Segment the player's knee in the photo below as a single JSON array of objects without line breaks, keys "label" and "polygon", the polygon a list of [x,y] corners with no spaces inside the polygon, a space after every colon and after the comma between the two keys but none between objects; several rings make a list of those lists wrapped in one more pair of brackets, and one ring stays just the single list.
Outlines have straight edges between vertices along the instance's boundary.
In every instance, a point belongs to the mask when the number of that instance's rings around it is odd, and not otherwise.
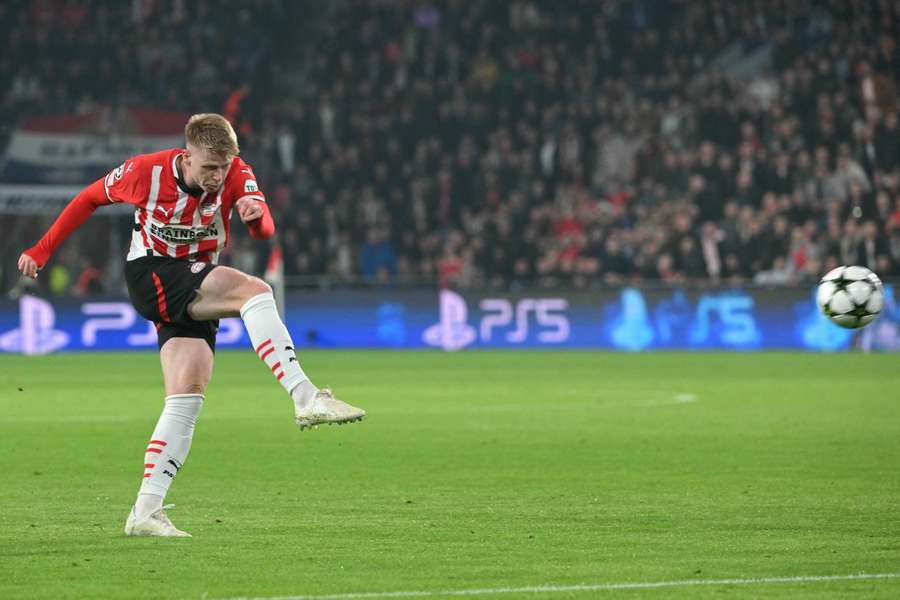
[{"label": "player's knee", "polygon": [[249,276],[247,281],[244,286],[245,292],[244,296],[248,299],[261,294],[269,294],[273,291],[270,285],[258,278],[253,276]]},{"label": "player's knee", "polygon": [[264,281],[254,276],[242,274],[242,280],[230,289],[229,298],[230,306],[235,311],[240,311],[250,299],[265,294],[272,294],[272,288]]}]

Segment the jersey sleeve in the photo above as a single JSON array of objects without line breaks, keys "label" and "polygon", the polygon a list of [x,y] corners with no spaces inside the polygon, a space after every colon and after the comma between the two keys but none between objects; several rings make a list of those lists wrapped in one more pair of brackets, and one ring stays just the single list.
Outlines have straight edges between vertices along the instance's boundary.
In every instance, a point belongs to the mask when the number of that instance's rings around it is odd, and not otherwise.
[{"label": "jersey sleeve", "polygon": [[266,202],[266,198],[259,186],[254,173],[251,167],[238,158],[236,158],[232,169],[237,169],[230,181],[232,197],[235,203],[244,198],[254,199],[259,201]]},{"label": "jersey sleeve", "polygon": [[39,267],[43,267],[58,247],[66,238],[90,217],[97,208],[110,203],[104,191],[104,180],[98,180],[83,190],[68,204],[38,243],[24,252],[34,260]]},{"label": "jersey sleeve", "polygon": [[244,199],[262,202],[263,213],[261,217],[246,223],[252,238],[257,239],[266,239],[272,236],[275,230],[273,219],[266,203],[265,195],[261,190],[251,167],[238,158],[235,158],[228,184],[233,205]]},{"label": "jersey sleeve", "polygon": [[109,172],[104,179],[104,187],[106,195],[110,202],[117,203],[122,202],[135,205],[143,204],[147,196],[147,177],[143,163],[137,158],[131,158],[115,169]]}]

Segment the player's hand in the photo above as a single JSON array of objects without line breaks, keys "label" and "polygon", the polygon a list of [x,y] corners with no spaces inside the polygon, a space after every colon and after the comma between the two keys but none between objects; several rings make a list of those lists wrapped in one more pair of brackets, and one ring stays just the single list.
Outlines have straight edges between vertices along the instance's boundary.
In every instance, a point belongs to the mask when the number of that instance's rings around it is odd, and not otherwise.
[{"label": "player's hand", "polygon": [[22,253],[18,261],[18,267],[21,273],[26,276],[35,279],[39,270],[37,262],[27,254]]},{"label": "player's hand", "polygon": [[260,201],[247,198],[238,201],[235,205],[239,216],[243,223],[247,223],[251,222],[262,217],[264,213],[264,209],[261,205]]}]

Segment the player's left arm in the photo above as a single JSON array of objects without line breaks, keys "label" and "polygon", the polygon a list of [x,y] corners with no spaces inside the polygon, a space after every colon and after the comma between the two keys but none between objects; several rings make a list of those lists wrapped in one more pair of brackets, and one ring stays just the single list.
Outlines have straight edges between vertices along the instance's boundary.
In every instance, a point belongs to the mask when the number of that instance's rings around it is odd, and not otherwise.
[{"label": "player's left arm", "polygon": [[267,239],[273,235],[275,231],[274,223],[263,193],[259,188],[251,168],[242,161],[232,166],[239,170],[234,180],[234,193],[238,198],[234,205],[240,218],[248,227],[251,236],[255,239]]}]

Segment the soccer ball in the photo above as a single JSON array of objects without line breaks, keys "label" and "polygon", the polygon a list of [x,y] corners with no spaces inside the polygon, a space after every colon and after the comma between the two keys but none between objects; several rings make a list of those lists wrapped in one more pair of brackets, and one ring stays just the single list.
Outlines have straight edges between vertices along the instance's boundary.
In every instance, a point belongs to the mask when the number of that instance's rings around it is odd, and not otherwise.
[{"label": "soccer ball", "polygon": [[817,291],[816,300],[821,311],[833,322],[842,327],[850,329],[860,328],[872,322],[881,311],[884,303],[882,283],[876,274],[863,266],[840,266],[827,273],[821,280]]}]

